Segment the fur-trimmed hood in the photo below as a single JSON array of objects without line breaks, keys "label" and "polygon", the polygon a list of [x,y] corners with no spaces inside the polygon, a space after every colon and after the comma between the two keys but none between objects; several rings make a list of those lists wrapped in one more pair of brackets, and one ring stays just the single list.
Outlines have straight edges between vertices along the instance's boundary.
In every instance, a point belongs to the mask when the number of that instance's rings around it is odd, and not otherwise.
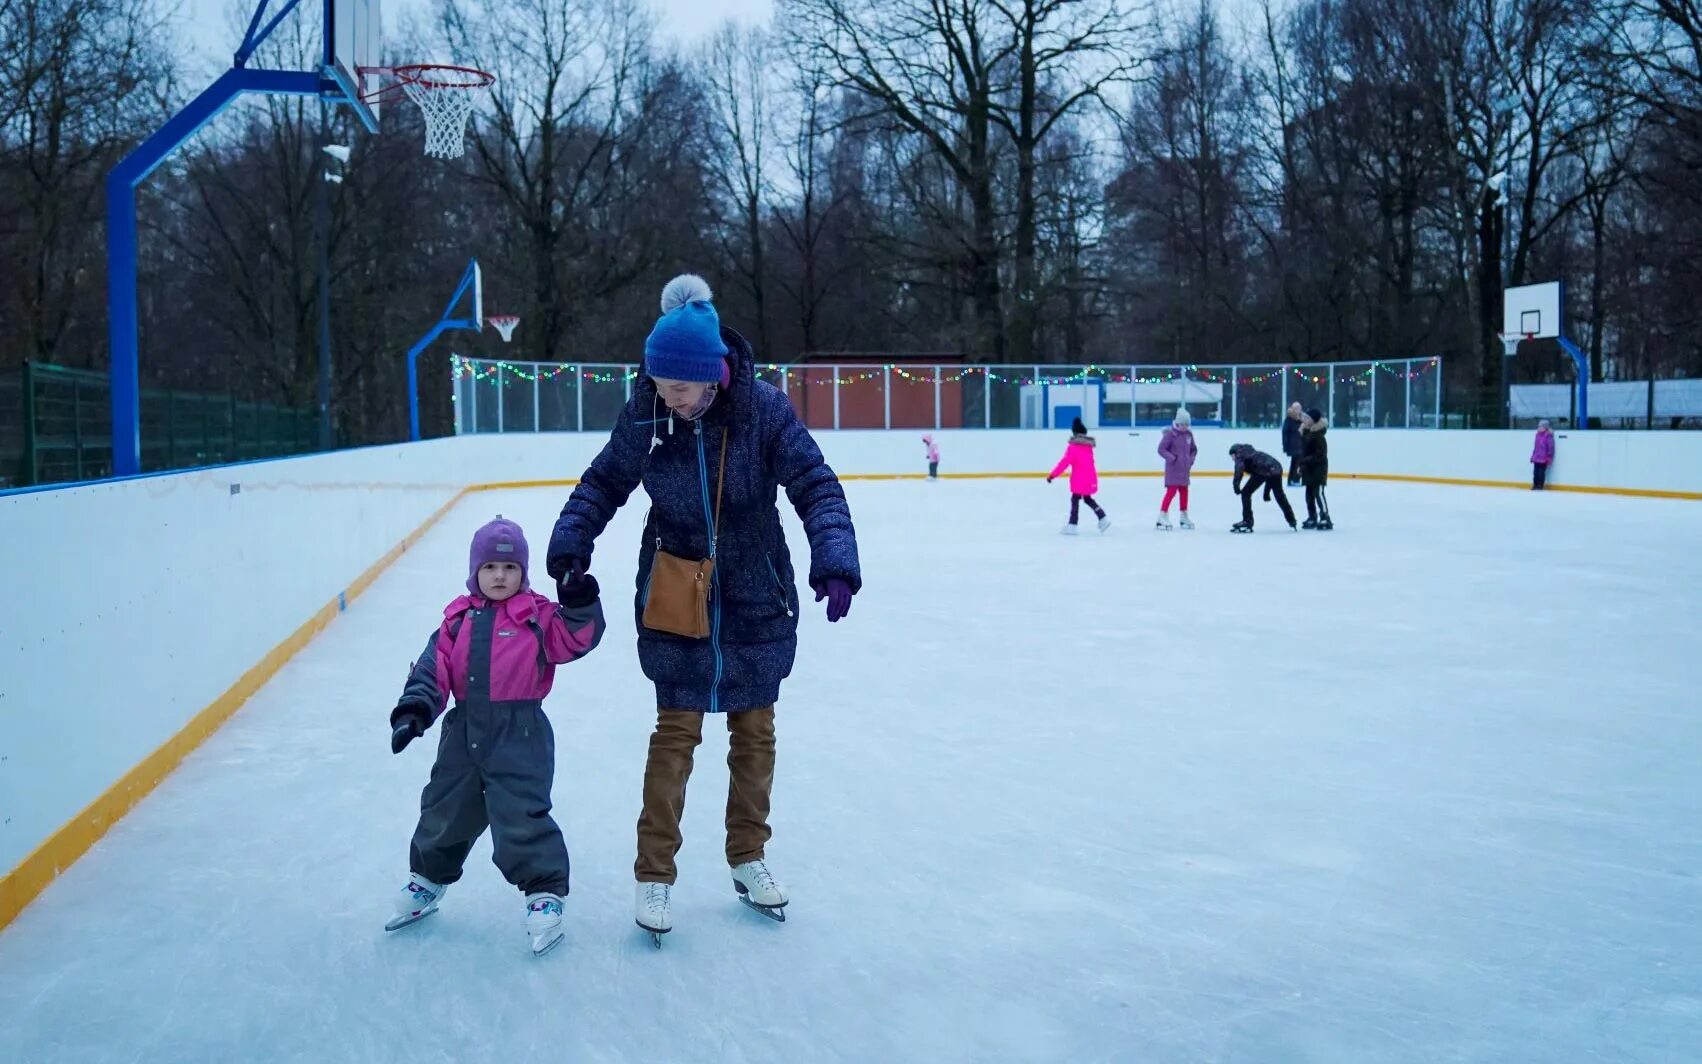
[{"label": "fur-trimmed hood", "polygon": [[1096,440],[1090,435],[1072,433],[1069,441],[1071,445],[1080,445],[1090,447],[1096,447]]}]

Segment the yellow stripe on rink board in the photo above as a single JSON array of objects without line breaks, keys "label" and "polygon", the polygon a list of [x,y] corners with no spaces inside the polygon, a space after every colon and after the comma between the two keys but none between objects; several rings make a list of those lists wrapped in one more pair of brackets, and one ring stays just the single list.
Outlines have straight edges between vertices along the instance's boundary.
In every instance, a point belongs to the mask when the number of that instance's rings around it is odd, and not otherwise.
[{"label": "yellow stripe on rink board", "polygon": [[361,594],[394,562],[475,489],[463,488],[295,630],[177,732],[40,844],[0,881],[0,929],[5,927],[62,872],[71,866],[147,795],[339,614],[341,607]]}]

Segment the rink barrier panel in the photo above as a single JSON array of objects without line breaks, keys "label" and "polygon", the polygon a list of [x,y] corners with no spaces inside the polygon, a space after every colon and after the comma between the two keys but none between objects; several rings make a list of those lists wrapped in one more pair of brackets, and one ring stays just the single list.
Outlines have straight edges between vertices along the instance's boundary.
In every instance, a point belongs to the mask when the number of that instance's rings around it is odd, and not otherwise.
[{"label": "rink barrier panel", "polygon": [[[460,488],[453,496],[270,651],[180,729],[25,856],[10,872],[0,878],[0,929],[9,924],[18,913],[140,801],[337,616],[348,603],[370,587],[389,566],[470,495],[485,491],[573,487],[579,481],[569,478],[536,478],[473,484]],[[1529,490],[1529,482],[1399,474],[1333,472],[1333,479]],[[1547,490],[1588,494],[1702,501],[1702,491],[1550,483]],[[940,480],[1045,479],[1043,471],[941,472]],[[848,482],[926,481],[926,473],[844,472],[839,477]],[[1104,470],[1101,479],[1158,479],[1161,470]],[[499,448],[501,437],[474,438],[483,449]],[[1227,478],[1228,471],[1200,470],[1192,475],[1201,478]],[[250,490],[275,490],[277,485],[251,485]],[[199,476],[215,475],[213,470],[201,470]]]},{"label": "rink barrier panel", "polygon": [[577,480],[547,483],[479,484],[461,489],[276,646],[190,721],[40,844],[0,881],[0,930],[7,926],[26,906],[84,854],[230,718],[288,662],[429,531],[471,494],[512,487],[577,485]]}]

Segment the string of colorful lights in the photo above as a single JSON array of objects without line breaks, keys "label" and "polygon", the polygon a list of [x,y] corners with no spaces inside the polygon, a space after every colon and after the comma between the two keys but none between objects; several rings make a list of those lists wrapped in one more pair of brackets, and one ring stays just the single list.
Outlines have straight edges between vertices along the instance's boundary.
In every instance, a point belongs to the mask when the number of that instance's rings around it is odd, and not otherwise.
[{"label": "string of colorful lights", "polygon": [[[795,383],[816,386],[850,387],[886,378],[889,373],[905,383],[918,386],[953,385],[978,375],[992,382],[1020,386],[1065,386],[1093,381],[1147,385],[1170,385],[1188,381],[1249,386],[1269,383],[1290,372],[1298,380],[1322,387],[1331,383],[1330,373],[1307,372],[1311,367],[1299,365],[1275,366],[1267,372],[1243,375],[1232,372],[1241,367],[1180,366],[1162,376],[1144,376],[1126,369],[1121,373],[1114,367],[1086,366],[1074,374],[1028,376],[1004,374],[989,366],[967,366],[931,373],[893,364],[858,368],[855,372],[839,376],[839,367],[789,366],[768,364],[760,368],[765,375],[785,375],[788,386]],[[640,376],[638,367],[612,367],[603,371],[570,364],[515,363],[502,360],[479,360],[452,356],[452,376],[499,384],[509,381],[546,382],[574,376],[587,383],[624,385]],[[1380,372],[1398,380],[1416,380],[1439,367],[1440,358],[1346,363],[1367,368],[1333,377],[1337,384],[1361,384]]]}]

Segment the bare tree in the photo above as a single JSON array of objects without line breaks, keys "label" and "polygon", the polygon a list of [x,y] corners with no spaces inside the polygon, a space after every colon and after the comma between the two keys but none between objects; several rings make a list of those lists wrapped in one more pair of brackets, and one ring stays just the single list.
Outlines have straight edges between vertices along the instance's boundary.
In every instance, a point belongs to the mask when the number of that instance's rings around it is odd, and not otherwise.
[{"label": "bare tree", "polygon": [[722,251],[731,261],[754,306],[757,350],[766,357],[772,357],[768,318],[763,216],[771,185],[766,169],[773,117],[767,101],[776,88],[768,65],[773,49],[768,32],[727,22],[700,53],[707,94],[707,116],[709,121],[710,167],[717,198],[727,203],[736,222],[731,228],[737,239],[722,239]]}]

